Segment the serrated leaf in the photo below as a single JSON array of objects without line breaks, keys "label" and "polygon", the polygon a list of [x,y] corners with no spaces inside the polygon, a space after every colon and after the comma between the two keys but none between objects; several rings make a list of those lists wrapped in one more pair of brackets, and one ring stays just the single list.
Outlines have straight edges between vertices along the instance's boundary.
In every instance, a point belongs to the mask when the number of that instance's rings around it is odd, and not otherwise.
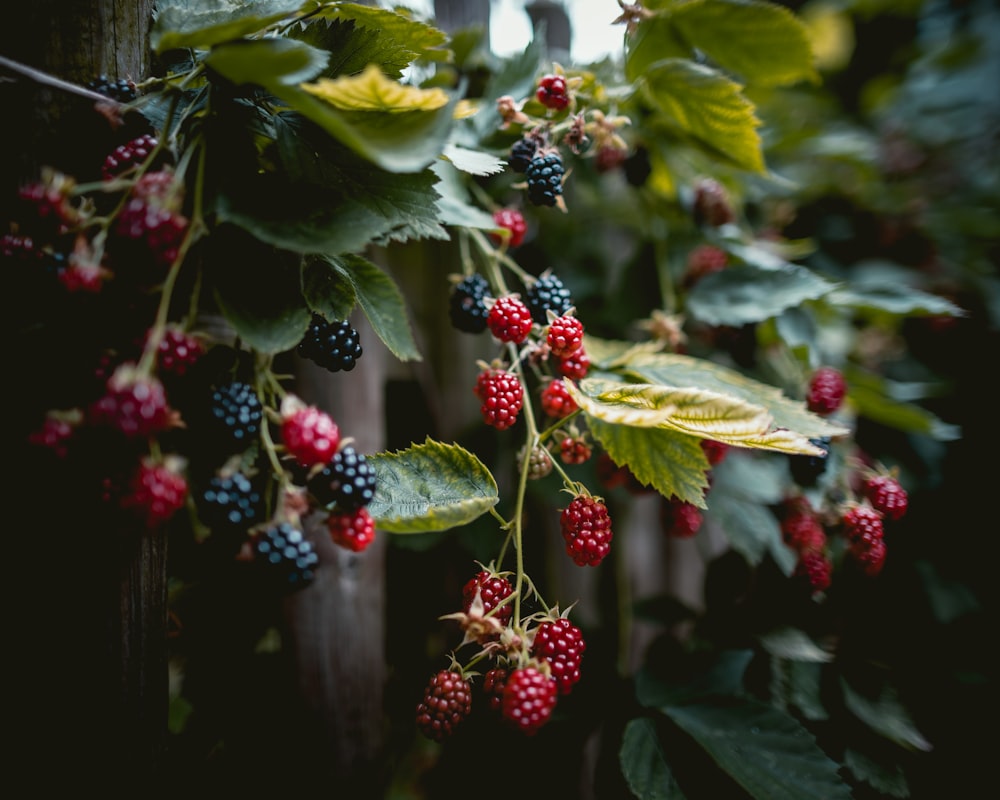
[{"label": "serrated leaf", "polygon": [[754,104],[743,95],[742,86],[709,67],[683,59],[670,58],[655,62],[637,80],[637,89],[658,112],[659,121],[664,122],[677,131],[692,138],[721,158],[746,171],[757,173],[766,172],[758,129],[760,124]]},{"label": "serrated leaf", "polygon": [[359,75],[334,78],[322,78],[315,82],[301,85],[303,89],[338,110],[351,111],[377,111],[395,113],[418,111],[432,111],[446,106],[450,100],[447,94],[440,88],[424,89],[387,78],[377,65],[371,64]]},{"label": "serrated leaf", "polygon": [[296,12],[302,4],[302,0],[160,0],[154,8],[150,42],[155,53],[178,49],[206,49],[226,41],[230,41],[259,32]]},{"label": "serrated leaf", "polygon": [[901,316],[939,316],[962,317],[967,316],[967,312],[945,298],[909,287],[898,282],[884,283],[870,281],[836,289],[826,299],[831,305],[866,311],[885,312]]},{"label": "serrated leaf", "polygon": [[446,530],[469,523],[490,510],[498,501],[498,487],[491,473],[476,456],[458,445],[440,443],[427,438],[424,443],[393,453],[379,453],[367,457],[376,474],[376,493],[368,509],[380,529],[395,533],[420,533]]},{"label": "serrated leaf", "polygon": [[302,291],[308,307],[330,320],[347,320],[357,304],[357,297],[353,283],[341,270],[334,268],[326,258],[312,258],[307,261],[303,268],[302,281]]},{"label": "serrated leaf", "polygon": [[910,790],[903,768],[897,763],[887,764],[878,762],[866,755],[852,748],[846,748],[844,755],[844,763],[847,768],[858,780],[871,786],[881,794],[899,798],[910,798]]},{"label": "serrated leaf", "polygon": [[588,415],[587,424],[594,438],[617,464],[627,466],[640,482],[654,489],[665,497],[675,496],[704,509],[705,505],[704,495],[708,487],[706,472],[709,466],[698,439],[668,430],[642,428],[609,423]]},{"label": "serrated leaf", "polygon": [[468,149],[454,144],[449,144],[442,155],[458,169],[469,174],[480,176],[487,176],[503,172],[506,162],[492,154]]},{"label": "serrated leaf", "polygon": [[358,302],[375,332],[391,352],[401,361],[420,361],[422,358],[412,334],[405,299],[394,281],[376,265],[357,255],[346,254],[339,257],[327,259],[327,264],[336,271],[351,284]]},{"label": "serrated leaf", "polygon": [[437,205],[439,219],[443,225],[490,230],[496,230],[496,223],[493,216],[474,204],[467,186],[462,179],[462,175],[450,162],[442,160],[430,167],[439,178],[436,188],[440,196]]},{"label": "serrated leaf", "polygon": [[279,86],[291,87],[313,78],[326,67],[329,54],[301,42],[286,38],[269,38],[261,40],[235,42],[219,45],[204,58],[207,65],[236,85]]},{"label": "serrated leaf", "polygon": [[798,307],[805,302],[822,298],[832,292],[835,286],[807,269],[798,265],[786,264],[783,269],[759,269],[752,266],[734,267],[710,274],[700,279],[686,298],[686,311],[691,317],[709,325],[737,327],[766,320],[779,315],[786,310]]},{"label": "serrated leaf", "polygon": [[679,34],[692,48],[701,51],[722,68],[757,86],[779,86],[803,81],[818,82],[808,29],[792,12],[778,4],[753,0],[702,0],[678,4],[667,17]]},{"label": "serrated leaf", "polygon": [[684,796],[674,778],[659,741],[654,723],[651,719],[639,718],[628,721],[625,729],[619,754],[619,762],[623,776],[632,794],[639,800],[684,800]]},{"label": "serrated leaf", "polygon": [[838,765],[820,749],[812,735],[791,716],[756,700],[735,698],[716,702],[668,706],[660,709],[701,745],[717,764],[753,797],[769,800],[800,800],[804,798],[823,798],[827,800],[851,800],[851,791],[838,774]]},{"label": "serrated leaf", "polygon": [[933,747],[916,727],[910,715],[900,702],[894,688],[885,686],[879,696],[873,699],[865,696],[853,689],[845,679],[841,678],[841,685],[846,706],[851,712],[874,731],[885,738],[909,750],[931,751]]},{"label": "serrated leaf", "polygon": [[814,640],[801,629],[788,626],[784,626],[767,631],[759,636],[759,641],[766,651],[772,655],[787,660],[819,663],[833,661],[833,655],[816,644]]},{"label": "serrated leaf", "polygon": [[627,79],[632,82],[638,80],[653,63],[666,58],[692,58],[693,54],[689,45],[680,39],[678,30],[672,25],[669,15],[660,14],[643,21],[637,28],[635,34],[626,38],[626,48],[625,69]]}]

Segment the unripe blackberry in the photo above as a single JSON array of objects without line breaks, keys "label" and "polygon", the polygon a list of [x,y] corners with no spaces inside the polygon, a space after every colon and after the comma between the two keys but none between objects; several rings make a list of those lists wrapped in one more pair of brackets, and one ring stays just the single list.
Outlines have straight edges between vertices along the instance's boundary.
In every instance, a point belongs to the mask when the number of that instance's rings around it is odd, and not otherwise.
[{"label": "unripe blackberry", "polygon": [[562,379],[552,379],[543,389],[541,395],[541,405],[546,415],[555,419],[561,419],[578,410],[578,406],[566,387],[566,385]]},{"label": "unripe blackberry", "polygon": [[711,466],[716,466],[724,460],[729,451],[730,445],[714,440],[704,438],[701,442],[701,446]]},{"label": "unripe blackberry", "polygon": [[184,376],[199,360],[205,353],[205,348],[201,339],[188,333],[176,326],[168,326],[164,332],[157,349],[157,365],[160,372],[165,373],[178,377]]},{"label": "unripe blackberry", "polygon": [[527,305],[514,295],[506,295],[497,299],[492,305],[487,317],[487,324],[493,335],[502,342],[520,344],[526,340],[532,329],[532,315]]},{"label": "unripe blackberry", "polygon": [[876,510],[882,513],[885,518],[895,521],[903,517],[908,509],[908,494],[896,478],[889,475],[876,475],[865,481],[864,490],[865,496]]},{"label": "unripe blackberry", "polygon": [[579,628],[567,618],[561,617],[554,620],[543,621],[535,631],[530,654],[539,659],[548,662],[551,669],[551,677],[556,681],[560,694],[565,695],[570,693],[573,687],[580,679],[580,667],[582,656],[586,649],[586,643]]},{"label": "unripe blackberry", "polygon": [[496,667],[487,671],[484,676],[482,688],[483,692],[487,699],[488,705],[491,710],[500,714],[503,694],[508,674],[508,670],[500,667]]},{"label": "unripe blackberry", "polygon": [[806,402],[808,410],[822,416],[828,416],[840,408],[844,399],[847,387],[843,376],[840,371],[832,367],[821,367],[812,374],[809,381]]},{"label": "unripe blackberry", "polygon": [[555,316],[560,317],[566,314],[573,307],[573,303],[570,291],[558,276],[551,274],[543,274],[530,284],[526,292],[525,301],[530,310],[533,321],[538,324],[543,326],[548,324],[547,312],[552,311]]},{"label": "unripe blackberry", "polygon": [[206,526],[215,531],[246,531],[258,522],[262,509],[262,498],[249,477],[242,473],[237,472],[231,474],[214,476],[202,493],[199,505],[199,517]]},{"label": "unripe blackberry", "polygon": [[577,351],[567,358],[556,359],[554,364],[556,372],[563,377],[577,380],[581,380],[586,377],[589,371],[591,363],[589,356],[582,346]]},{"label": "unripe blackberry", "polygon": [[[554,465],[549,451],[543,445],[537,445],[532,448],[529,460],[527,476],[529,480],[539,480],[547,476],[552,472]],[[523,447],[518,456],[518,463],[523,463]]]},{"label": "unripe blackberry", "polygon": [[[507,245],[512,248],[520,245],[523,241],[527,231],[527,224],[521,212],[513,208],[503,208],[494,211],[493,218],[496,225],[501,228],[506,229],[509,233],[506,239]],[[490,234],[490,238],[497,244],[501,244],[504,240],[499,234]]]},{"label": "unripe blackberry", "polygon": [[610,518],[606,505],[597,498],[586,495],[577,495],[560,514],[560,526],[567,553],[578,566],[598,566],[610,551],[610,545],[613,535]]},{"label": "unripe blackberry", "polygon": [[578,437],[567,436],[560,443],[560,457],[563,462],[567,464],[576,465],[582,464],[588,461],[592,454],[592,449],[585,439]]},{"label": "unripe blackberry", "polygon": [[144,163],[154,151],[158,144],[157,138],[149,134],[144,134],[115,148],[105,159],[102,166],[102,175],[105,181],[118,177],[127,171]]},{"label": "unripe blackberry", "polygon": [[694,190],[693,213],[696,224],[717,227],[734,222],[735,215],[726,190],[721,183],[713,179],[706,178],[698,181]]},{"label": "unripe blackberry", "polygon": [[801,553],[794,572],[793,576],[805,579],[814,594],[825,592],[832,584],[832,563],[824,551],[808,550]]},{"label": "unripe blackberry", "polygon": [[812,511],[800,512],[796,511],[789,514],[781,521],[780,526],[783,540],[789,547],[798,552],[804,552],[810,550],[822,551],[826,547],[827,539],[825,531],[818,517]]},{"label": "unripe blackberry", "polygon": [[[127,203],[117,218],[114,230],[114,239],[111,243],[116,263],[127,268],[133,258],[140,260],[144,257],[161,266],[168,266],[176,260],[180,246],[187,231],[189,222],[183,215],[156,202],[150,202],[143,198],[133,197]],[[148,282],[145,276],[133,267],[133,275],[137,275],[140,283]],[[116,274],[123,275],[122,266],[116,268]]]},{"label": "unripe blackberry", "polygon": [[331,372],[352,371],[363,352],[357,331],[345,320],[341,321],[327,322],[322,316],[314,314],[309,328],[297,348],[298,354]]},{"label": "unripe blackberry", "polygon": [[528,138],[522,138],[513,144],[511,148],[508,165],[517,173],[524,173],[537,153],[538,148],[538,144],[534,139]]},{"label": "unripe blackberry", "polygon": [[260,432],[263,415],[263,409],[259,398],[252,386],[239,380],[213,389],[210,399],[210,418],[216,431],[227,444],[245,448],[249,446]]},{"label": "unripe blackberry", "polygon": [[499,608],[493,616],[502,625],[506,626],[510,621],[513,611],[513,603],[508,603],[500,607],[502,602],[513,593],[513,587],[505,576],[487,570],[481,570],[472,578],[462,588],[463,606],[463,612],[468,613],[472,606],[478,590],[483,607],[482,614],[487,615]]},{"label": "unripe blackberry", "polygon": [[107,382],[104,395],[94,402],[89,409],[89,420],[92,425],[112,427],[130,438],[150,436],[168,429],[172,425],[173,416],[168,404],[163,385],[158,379],[138,373],[134,363],[126,363],[116,368]]},{"label": "unripe blackberry", "polygon": [[870,543],[882,539],[884,534],[883,517],[882,513],[870,506],[859,504],[852,504],[845,509],[842,515],[843,534],[852,545],[861,542]]},{"label": "unripe blackberry", "polygon": [[483,419],[486,424],[499,430],[505,430],[514,425],[523,406],[523,388],[517,375],[502,369],[488,369],[479,374],[474,391],[482,402],[480,409]]},{"label": "unripe blackberry", "polygon": [[434,741],[441,742],[451,736],[459,724],[469,716],[472,706],[472,698],[471,687],[467,679],[454,670],[441,670],[432,676],[425,688],[423,697],[416,709],[416,724],[419,731],[426,737]]},{"label": "unripe blackberry", "polygon": [[875,539],[871,541],[859,540],[849,546],[847,552],[852,561],[860,568],[863,573],[869,577],[874,577],[881,573],[886,559],[887,549],[884,539]]},{"label": "unripe blackberry", "polygon": [[505,720],[526,735],[533,735],[549,721],[558,699],[558,686],[555,680],[534,666],[526,666],[515,669],[507,676],[501,700],[501,714]]},{"label": "unripe blackberry", "polygon": [[304,536],[303,532],[290,522],[281,522],[272,525],[254,537],[253,548],[255,556],[255,563],[261,567],[261,574],[280,590],[295,591],[306,587],[314,581],[319,559],[312,545]]},{"label": "unripe blackberry", "polygon": [[340,428],[327,413],[317,407],[301,405],[293,408],[283,415],[281,426],[281,437],[286,450],[300,466],[308,468],[318,464],[326,464],[333,458],[340,444]]},{"label": "unripe blackberry", "polygon": [[669,536],[682,539],[687,539],[695,536],[701,528],[704,518],[702,510],[693,504],[675,497],[662,500],[660,507],[660,518],[662,529]]},{"label": "unripe blackberry", "polygon": [[823,450],[825,454],[821,456],[817,455],[789,455],[789,466],[791,475],[796,484],[803,487],[813,487],[826,470],[828,461],[831,441],[829,437],[819,437],[808,440],[814,445]]},{"label": "unripe blackberry", "polygon": [[551,153],[543,156],[537,156],[530,162],[525,171],[527,182],[528,199],[534,206],[555,206],[563,192],[562,182],[565,173],[565,169],[559,153]]},{"label": "unripe blackberry", "polygon": [[76,427],[79,423],[68,415],[49,412],[39,427],[29,433],[28,440],[29,444],[50,450],[58,459],[65,459],[69,453],[69,444],[74,435]]},{"label": "unripe blackberry", "polygon": [[452,325],[459,331],[475,334],[484,331],[487,327],[487,321],[489,310],[484,301],[492,297],[487,279],[478,273],[473,273],[454,285],[449,298],[449,315]]},{"label": "unripe blackberry", "polygon": [[546,342],[549,347],[551,354],[557,358],[564,359],[574,355],[583,345],[584,327],[581,321],[574,316],[564,315],[552,320],[546,332]]},{"label": "unripe blackberry", "polygon": [[570,103],[570,99],[566,79],[560,75],[547,75],[540,79],[536,92],[536,97],[541,104],[547,108],[554,110],[562,110],[568,107]]},{"label": "unripe blackberry", "polygon": [[728,263],[728,255],[726,251],[715,245],[701,244],[692,249],[688,255],[682,281],[684,287],[689,289],[707,275],[724,270]]},{"label": "unripe blackberry", "polygon": [[365,507],[352,510],[331,513],[327,519],[327,527],[333,542],[340,547],[355,552],[362,552],[374,541],[376,532],[374,519]]},{"label": "unripe blackberry", "polygon": [[323,469],[311,478],[308,485],[309,491],[324,508],[336,504],[337,513],[352,511],[368,505],[374,497],[377,481],[374,469],[363,454],[358,452],[352,445],[345,445],[338,450]]},{"label": "unripe blackberry", "polygon": [[126,492],[119,500],[120,507],[138,515],[148,529],[153,529],[168,521],[184,504],[188,494],[188,484],[178,465],[156,462],[151,459],[145,459],[131,477]]},{"label": "unripe blackberry", "polygon": [[37,241],[46,241],[66,233],[79,221],[80,216],[78,210],[72,206],[68,192],[72,182],[59,175],[51,175],[43,181],[26,184],[18,189],[18,207],[15,212],[21,234]]}]

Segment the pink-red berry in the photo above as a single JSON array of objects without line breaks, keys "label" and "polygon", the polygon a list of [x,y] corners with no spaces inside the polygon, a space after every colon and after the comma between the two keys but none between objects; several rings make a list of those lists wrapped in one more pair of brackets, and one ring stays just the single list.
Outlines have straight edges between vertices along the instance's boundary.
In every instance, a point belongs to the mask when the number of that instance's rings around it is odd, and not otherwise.
[{"label": "pink-red berry", "polygon": [[327,464],[336,452],[340,442],[340,430],[335,421],[324,411],[314,406],[297,407],[282,419],[281,434],[282,440],[288,453],[293,456],[298,464],[307,468],[319,464]]},{"label": "pink-red berry", "polygon": [[862,542],[870,543],[883,538],[884,532],[883,516],[880,512],[870,506],[861,504],[852,504],[843,512],[842,521],[844,535],[851,544]]},{"label": "pink-red berry", "polygon": [[139,466],[130,479],[126,492],[119,501],[120,506],[137,514],[148,529],[153,529],[169,520],[185,503],[188,493],[188,484],[186,478],[174,466],[146,459]]},{"label": "pink-red berry", "polygon": [[534,666],[526,666],[515,669],[508,675],[503,691],[501,702],[501,714],[505,720],[526,735],[533,735],[549,721],[558,699],[558,687],[556,681]]},{"label": "pink-red berry", "polygon": [[487,318],[487,324],[494,336],[502,342],[520,344],[526,340],[531,330],[533,323],[530,310],[516,295],[507,295],[496,299],[489,311]]},{"label": "pink-red berry", "polygon": [[833,367],[821,367],[812,374],[809,382],[806,400],[808,410],[822,416],[830,415],[840,408],[846,394],[847,385],[842,373]]},{"label": "pink-red berry", "polygon": [[883,514],[885,518],[896,521],[905,515],[908,509],[908,494],[896,478],[888,475],[876,475],[867,480],[864,486],[864,494],[874,508]]},{"label": "pink-red berry", "polygon": [[725,268],[728,262],[728,254],[716,245],[703,244],[695,247],[688,255],[683,280],[685,286],[690,288],[701,279],[710,274],[721,271]]},{"label": "pink-red berry", "polygon": [[[493,220],[497,226],[508,231],[507,241],[508,247],[517,247],[522,243],[527,232],[527,224],[523,215],[519,210],[512,208],[502,208],[493,212]],[[503,240],[499,234],[490,234],[493,241],[500,244]]]},{"label": "pink-red berry", "polygon": [[561,110],[569,106],[570,100],[567,83],[564,77],[559,75],[546,75],[540,80],[536,93],[537,100],[548,109]]},{"label": "pink-red berry", "polygon": [[106,157],[102,167],[102,173],[104,180],[110,180],[145,162],[156,148],[158,141],[153,135],[145,134],[121,145]]},{"label": "pink-red berry", "polygon": [[701,447],[711,466],[716,466],[724,460],[729,451],[730,445],[715,440],[707,439],[701,439]]},{"label": "pink-red berry", "polygon": [[588,442],[582,438],[569,436],[560,441],[560,458],[564,463],[574,465],[582,464],[586,462],[591,458],[592,452],[592,448]]},{"label": "pink-red berry", "polygon": [[514,425],[523,406],[523,388],[517,375],[502,369],[491,369],[480,372],[475,388],[475,392],[482,402],[481,413],[486,424],[499,430],[505,430]]},{"label": "pink-red berry", "polygon": [[513,611],[513,603],[508,603],[501,606],[502,602],[513,593],[513,588],[509,581],[503,576],[488,570],[481,570],[472,578],[467,581],[462,590],[463,602],[463,611],[469,613],[478,590],[483,606],[483,614],[485,615],[498,609],[493,616],[503,625],[508,625]]},{"label": "pink-red berry", "polygon": [[582,346],[567,358],[556,358],[555,365],[556,370],[561,376],[576,380],[581,380],[588,374],[591,364],[589,356]]},{"label": "pink-red berry", "polygon": [[541,405],[546,415],[555,419],[561,419],[576,411],[578,407],[562,379],[552,379],[543,389],[541,393]]},{"label": "pink-red berry", "polygon": [[581,630],[567,618],[561,617],[554,620],[543,621],[535,631],[531,651],[532,656],[549,663],[552,678],[556,681],[560,694],[564,695],[569,694],[573,687],[580,679],[580,665],[586,646]]},{"label": "pink-red berry", "polygon": [[484,676],[482,688],[484,694],[487,698],[489,708],[493,711],[498,713],[501,711],[503,692],[505,687],[508,674],[508,670],[500,667],[496,667],[487,671]]},{"label": "pink-red berry", "polygon": [[205,353],[205,347],[200,339],[176,326],[168,326],[165,330],[157,348],[157,365],[161,373],[166,373],[179,377],[184,376],[200,359]]},{"label": "pink-red berry", "polygon": [[111,427],[130,437],[141,437],[155,434],[170,428],[174,417],[168,404],[164,387],[158,379],[137,373],[134,364],[128,362],[116,368],[107,382],[105,394],[92,404],[89,411],[89,419],[91,424]]},{"label": "pink-red berry", "polygon": [[51,450],[59,459],[66,458],[69,452],[69,444],[75,433],[75,425],[63,415],[48,413],[40,427],[31,432],[27,438],[30,444]]},{"label": "pink-red berry", "polygon": [[809,550],[801,553],[793,575],[806,579],[814,593],[820,593],[826,591],[832,585],[832,562],[823,551]]},{"label": "pink-red berry", "polygon": [[355,552],[362,552],[375,540],[376,531],[374,519],[366,507],[361,507],[355,510],[328,514],[327,525],[332,541],[340,547]]},{"label": "pink-red berry", "polygon": [[564,315],[555,319],[549,324],[546,334],[546,342],[552,355],[560,359],[565,359],[571,357],[581,349],[583,345],[584,327],[581,321],[574,316]]},{"label": "pink-red berry", "polygon": [[600,499],[587,495],[578,495],[561,511],[560,518],[561,533],[563,537],[567,553],[578,566],[598,566],[610,551],[610,546],[613,536],[610,517],[606,506]]},{"label": "pink-red berry", "polygon": [[426,685],[422,699],[416,707],[416,724],[419,731],[426,737],[434,741],[441,742],[451,736],[455,730],[471,713],[472,705],[472,694],[469,682],[454,670],[441,670],[433,675]]},{"label": "pink-red berry", "polygon": [[874,577],[881,573],[885,562],[887,549],[883,539],[876,539],[868,541],[862,539],[850,545],[847,551],[850,557],[867,576]]},{"label": "pink-red berry", "polygon": [[686,539],[695,536],[701,528],[704,520],[703,514],[700,508],[693,504],[674,497],[661,503],[661,522],[664,532],[671,537]]}]

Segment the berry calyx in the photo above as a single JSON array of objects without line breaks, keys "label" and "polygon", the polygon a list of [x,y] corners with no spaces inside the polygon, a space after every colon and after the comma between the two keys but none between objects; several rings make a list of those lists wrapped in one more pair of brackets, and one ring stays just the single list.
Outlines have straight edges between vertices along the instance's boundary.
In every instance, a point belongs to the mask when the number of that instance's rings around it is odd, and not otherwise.
[{"label": "berry calyx", "polygon": [[558,686],[555,680],[535,666],[525,666],[514,669],[507,677],[503,690],[500,706],[501,715],[509,723],[526,735],[532,736],[549,721],[558,699]]},{"label": "berry calyx", "polygon": [[460,723],[470,715],[472,706],[472,693],[469,681],[453,670],[441,670],[432,676],[425,687],[423,697],[416,707],[416,724],[419,731],[426,737],[434,741],[441,742],[451,736]]},{"label": "berry calyx", "polygon": [[584,327],[581,321],[574,316],[564,315],[551,320],[546,332],[546,342],[549,347],[551,354],[557,358],[566,359],[578,352],[583,345]]},{"label": "berry calyx", "polygon": [[296,402],[289,395],[286,399],[281,428],[281,437],[287,451],[299,465],[308,468],[318,464],[326,464],[332,459],[340,443],[340,431],[338,426],[326,412],[314,406],[306,406]]},{"label": "berry calyx", "polygon": [[474,391],[482,402],[480,409],[483,419],[486,424],[499,430],[505,430],[514,425],[523,406],[523,388],[517,374],[502,369],[490,368],[479,374]]},{"label": "berry calyx", "polygon": [[555,110],[563,110],[569,106],[570,100],[566,79],[560,75],[547,75],[540,79],[536,92],[536,97],[541,104],[547,108]]},{"label": "berry calyx", "polygon": [[610,551],[610,544],[613,537],[610,517],[606,505],[598,498],[584,494],[576,496],[560,513],[560,526],[567,553],[578,566],[598,566]]},{"label": "berry calyx", "polygon": [[494,617],[500,624],[506,626],[509,622],[513,612],[513,603],[499,605],[513,593],[513,587],[505,576],[489,570],[480,570],[473,578],[469,579],[462,589],[463,609],[466,614],[470,612],[478,591],[482,606],[482,615],[488,615],[496,609]]},{"label": "berry calyx", "polygon": [[374,541],[376,532],[374,519],[366,507],[362,507],[352,511],[338,512],[331,513],[327,520],[327,526],[332,540],[336,545],[354,552],[362,552]]},{"label": "berry calyx", "polygon": [[452,325],[460,331],[473,334],[483,332],[487,327],[487,318],[490,313],[485,301],[492,298],[488,281],[485,277],[478,273],[472,273],[455,284],[449,297],[449,315]]},{"label": "berry calyx", "polygon": [[497,299],[492,305],[487,316],[487,324],[494,336],[502,342],[519,344],[525,341],[530,333],[533,324],[531,312],[526,305],[515,295],[507,295]]},{"label": "berry calyx", "polygon": [[572,688],[580,679],[580,665],[586,646],[581,630],[565,617],[560,617],[556,619],[543,621],[535,631],[531,651],[534,657],[548,662],[551,672],[551,676],[555,681],[561,695],[569,694]]},{"label": "berry calyx", "polygon": [[845,396],[847,387],[843,375],[839,370],[829,366],[820,368],[813,373],[810,379],[806,399],[807,409],[822,416],[828,416],[838,410],[841,406]]},{"label": "berry calyx", "polygon": [[522,243],[527,231],[527,224],[522,213],[518,210],[513,208],[502,208],[493,212],[493,219],[497,226],[508,231],[506,237],[496,234],[491,234],[491,239],[499,245],[505,241],[509,247],[517,247]]}]

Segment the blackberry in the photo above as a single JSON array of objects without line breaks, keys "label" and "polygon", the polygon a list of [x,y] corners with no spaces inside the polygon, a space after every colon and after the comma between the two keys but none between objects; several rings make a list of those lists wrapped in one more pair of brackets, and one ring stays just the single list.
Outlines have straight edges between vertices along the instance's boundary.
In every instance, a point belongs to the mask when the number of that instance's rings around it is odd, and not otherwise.
[{"label": "blackberry", "polygon": [[314,314],[309,328],[297,347],[298,354],[331,372],[352,371],[362,354],[362,349],[357,331],[346,321],[327,322],[322,316]]},{"label": "blackberry", "polygon": [[302,589],[313,582],[319,559],[311,543],[306,540],[302,531],[289,522],[283,522],[271,526],[256,537],[254,544],[255,562],[261,566],[263,574],[274,581],[278,587],[291,591]]},{"label": "blackberry", "polygon": [[219,530],[233,531],[246,530],[257,523],[261,510],[261,495],[252,482],[245,474],[237,472],[230,475],[220,475],[213,477],[202,493],[199,514],[201,520],[214,531]]},{"label": "blackberry", "polygon": [[112,79],[103,74],[88,82],[87,88],[121,103],[128,103],[135,100],[138,96],[138,91],[135,82],[124,78]]},{"label": "blackberry", "polygon": [[484,302],[485,299],[491,297],[488,280],[477,272],[464,278],[454,286],[449,299],[449,312],[451,323],[457,330],[468,333],[480,333],[486,329],[489,312]]},{"label": "blackberry", "polygon": [[569,291],[558,276],[549,274],[539,277],[528,289],[526,295],[526,303],[531,312],[533,321],[541,325],[548,325],[547,311],[551,310],[557,317],[565,315],[574,305]]},{"label": "blackberry", "polygon": [[210,414],[217,430],[228,443],[248,446],[252,439],[260,432],[263,414],[262,404],[253,387],[244,382],[236,381],[217,388],[211,393]]},{"label": "blackberry", "polygon": [[336,452],[328,464],[309,481],[308,489],[322,506],[329,506],[336,503],[338,512],[351,511],[368,505],[373,498],[376,486],[376,476],[373,468],[364,455],[356,451],[352,445],[346,445]]},{"label": "blackberry", "polygon": [[523,138],[514,143],[510,150],[509,165],[516,173],[524,173],[532,161],[535,157],[537,150],[537,143],[533,139],[527,138]]},{"label": "blackberry", "polygon": [[808,440],[814,445],[824,450],[825,454],[821,456],[805,455],[793,455],[789,457],[789,465],[791,476],[797,485],[805,487],[813,487],[826,470],[830,447],[830,437],[821,437]]},{"label": "blackberry", "polygon": [[525,170],[529,201],[535,206],[556,206],[557,198],[562,195],[562,181],[565,171],[562,160],[557,152],[542,156],[537,156],[530,162]]}]

